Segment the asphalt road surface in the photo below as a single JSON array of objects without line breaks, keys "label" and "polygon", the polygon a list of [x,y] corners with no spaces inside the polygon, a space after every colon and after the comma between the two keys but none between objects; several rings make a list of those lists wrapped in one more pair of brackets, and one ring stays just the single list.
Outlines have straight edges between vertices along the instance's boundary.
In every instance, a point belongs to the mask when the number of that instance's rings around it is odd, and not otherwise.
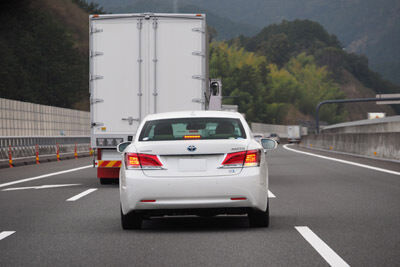
[{"label": "asphalt road surface", "polygon": [[[275,197],[270,199],[271,223],[270,228],[249,228],[246,216],[219,216],[210,218],[196,217],[176,217],[158,218],[145,221],[143,230],[123,231],[120,224],[118,185],[101,186],[96,178],[95,169],[91,168],[91,158],[86,158],[19,167],[10,169],[0,169],[0,266],[229,266],[400,266],[400,164],[333,154],[322,154],[329,157],[340,158],[341,162],[288,150],[280,146],[277,150],[269,153],[270,190]],[[350,165],[349,162],[358,162],[365,165]],[[370,169],[365,166],[376,167],[383,169]],[[312,153],[322,153],[306,150]]]}]

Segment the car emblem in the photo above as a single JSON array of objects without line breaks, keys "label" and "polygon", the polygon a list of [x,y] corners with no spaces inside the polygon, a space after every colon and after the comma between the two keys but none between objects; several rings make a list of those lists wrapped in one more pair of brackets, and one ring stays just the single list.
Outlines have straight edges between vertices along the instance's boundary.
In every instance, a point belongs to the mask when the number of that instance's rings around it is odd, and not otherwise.
[{"label": "car emblem", "polygon": [[193,152],[197,150],[196,146],[192,145],[191,145],[187,147],[187,150],[191,152]]}]

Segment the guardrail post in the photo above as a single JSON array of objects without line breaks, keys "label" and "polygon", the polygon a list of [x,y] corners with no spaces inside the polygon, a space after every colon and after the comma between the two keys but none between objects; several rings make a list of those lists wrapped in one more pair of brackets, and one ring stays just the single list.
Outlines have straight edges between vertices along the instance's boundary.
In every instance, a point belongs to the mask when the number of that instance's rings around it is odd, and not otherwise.
[{"label": "guardrail post", "polygon": [[37,143],[35,147],[36,151],[36,164],[40,164],[39,159],[39,147]]},{"label": "guardrail post", "polygon": [[12,168],[13,168],[12,153],[11,145],[9,145],[9,167]]},{"label": "guardrail post", "polygon": [[58,142],[57,144],[56,142],[56,149],[57,157],[57,161],[60,161],[59,146]]},{"label": "guardrail post", "polygon": [[75,143],[75,149],[74,154],[76,160],[78,158],[77,149],[77,143]]}]

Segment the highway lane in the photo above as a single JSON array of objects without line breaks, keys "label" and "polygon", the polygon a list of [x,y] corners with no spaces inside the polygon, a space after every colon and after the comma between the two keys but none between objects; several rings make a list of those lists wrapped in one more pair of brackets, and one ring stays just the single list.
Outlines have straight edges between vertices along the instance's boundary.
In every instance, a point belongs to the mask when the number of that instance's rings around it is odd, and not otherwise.
[{"label": "highway lane", "polygon": [[[246,217],[236,216],[208,218],[187,217],[171,218],[158,218],[145,222],[143,231],[122,231],[120,226],[118,185],[100,186],[95,177],[95,170],[90,168],[8,186],[0,189],[0,231],[16,231],[0,241],[0,266],[31,265],[49,266],[60,265],[145,265],[234,266],[252,265],[257,266],[328,266],[327,262],[305,239],[294,227],[306,226],[321,239],[339,256],[350,265],[375,266],[392,266],[400,263],[400,208],[400,177],[371,170],[288,151],[281,147],[269,154],[270,172],[270,189],[276,196],[271,202],[271,226],[267,229],[249,229]],[[72,160],[0,170],[0,184],[43,174],[89,165],[91,161],[88,157],[77,160]],[[16,187],[28,187],[55,184],[76,184],[67,187],[6,191],[1,190]],[[96,190],[74,201],[65,201],[89,189]],[[386,169],[397,165],[385,164]],[[374,160],[371,164],[383,164]],[[359,160],[350,156],[346,159]]]}]

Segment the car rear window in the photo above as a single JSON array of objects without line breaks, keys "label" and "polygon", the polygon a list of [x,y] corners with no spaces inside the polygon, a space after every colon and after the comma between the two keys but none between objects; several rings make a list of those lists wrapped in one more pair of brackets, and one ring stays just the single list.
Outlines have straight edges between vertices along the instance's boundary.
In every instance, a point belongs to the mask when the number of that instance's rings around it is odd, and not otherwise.
[{"label": "car rear window", "polygon": [[243,126],[239,119],[227,118],[177,118],[175,119],[167,119],[147,121],[144,126],[139,136],[139,141],[158,141],[181,140],[189,140],[198,139],[202,140],[219,139],[245,139],[246,135]]}]

